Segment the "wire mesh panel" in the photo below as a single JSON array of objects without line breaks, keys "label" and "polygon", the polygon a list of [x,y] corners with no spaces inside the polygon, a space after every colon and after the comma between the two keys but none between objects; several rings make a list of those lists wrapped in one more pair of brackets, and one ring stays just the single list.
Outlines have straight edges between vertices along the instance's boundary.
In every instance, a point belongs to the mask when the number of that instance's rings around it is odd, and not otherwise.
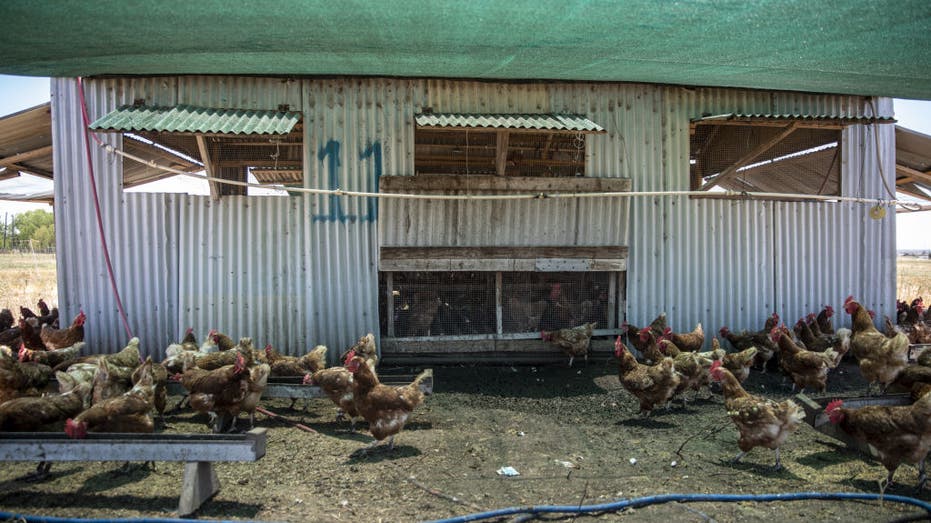
[{"label": "wire mesh panel", "polygon": [[[392,286],[391,294],[393,301],[393,331],[396,337],[446,336],[492,334],[496,333],[495,302],[495,273],[491,272],[391,272]],[[380,273],[382,332],[387,332],[388,324],[386,301],[388,293],[386,273]]]},{"label": "wire mesh panel", "polygon": [[[383,335],[403,338],[484,335],[498,334],[498,323],[496,299],[497,272],[381,272],[380,277],[380,322]],[[610,317],[617,313],[609,303],[610,280],[615,273],[603,272],[503,272],[501,276],[501,334],[535,334],[540,331],[571,327],[590,322],[598,323],[596,328],[608,328]],[[393,302],[388,308],[389,293]]]},{"label": "wire mesh panel", "polygon": [[504,333],[523,333],[572,327],[589,322],[597,322],[597,328],[607,328],[609,314],[608,305],[609,279],[611,272],[567,272],[557,273],[509,272],[502,275],[502,323]]},{"label": "wire mesh panel", "polygon": [[418,174],[499,175],[531,177],[556,177],[585,176],[585,134],[561,132],[540,132],[462,129],[445,130],[419,129],[415,133],[415,169]]},{"label": "wire mesh panel", "polygon": [[840,156],[839,145],[841,130],[834,128],[800,128],[788,131],[784,121],[782,126],[766,125],[704,124],[696,126],[690,141],[690,163],[692,187],[697,189],[703,184],[730,170],[734,171],[723,181],[719,182],[720,188],[738,191],[767,192],[789,192],[803,194],[840,195]]}]

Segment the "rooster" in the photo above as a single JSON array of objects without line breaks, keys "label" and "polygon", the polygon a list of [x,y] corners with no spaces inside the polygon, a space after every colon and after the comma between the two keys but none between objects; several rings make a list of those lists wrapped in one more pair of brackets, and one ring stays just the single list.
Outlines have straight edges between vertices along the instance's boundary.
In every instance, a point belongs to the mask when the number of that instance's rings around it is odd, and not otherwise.
[{"label": "rooster", "polygon": [[872,445],[879,455],[879,460],[888,471],[887,477],[879,481],[880,492],[884,494],[885,488],[892,484],[894,474],[902,462],[917,463],[919,472],[917,492],[921,491],[926,481],[925,468],[925,459],[931,448],[931,395],[925,394],[911,405],[901,406],[885,406],[875,405],[862,407],[858,409],[844,408],[842,400],[834,400],[827,405],[825,411],[831,423],[839,426],[842,430],[856,439]]},{"label": "rooster", "polygon": [[615,342],[615,355],[619,361],[619,378],[622,385],[627,391],[638,399],[640,403],[640,414],[648,416],[654,407],[665,404],[674,394],[678,387],[681,380],[680,376],[676,373],[674,363],[671,358],[663,358],[654,366],[641,365],[625,347],[619,335]]},{"label": "rooster", "polygon": [[55,329],[48,325],[43,325],[39,334],[41,341],[49,350],[53,350],[72,346],[84,340],[84,324],[86,320],[86,316],[81,309],[72,322],[70,326],[64,329]]},{"label": "rooster", "polygon": [[804,413],[800,407],[790,399],[779,402],[747,393],[731,372],[721,366],[721,362],[716,361],[712,365],[710,372],[712,379],[721,384],[727,413],[738,429],[739,434],[738,445],[740,452],[732,461],[738,463],[749,451],[756,447],[765,447],[775,450],[775,460],[774,469],[781,469],[780,448],[791,433],[795,432],[804,418]]},{"label": "rooster", "polygon": [[378,378],[368,365],[363,357],[350,352],[345,368],[353,375],[353,400],[356,411],[369,423],[369,429],[375,440],[365,451],[371,450],[385,438],[389,438],[389,451],[394,449],[394,436],[401,431],[415,408],[423,402],[424,394],[420,388],[421,383],[430,375],[429,371],[422,372],[409,385],[398,387],[388,386],[380,383]]},{"label": "rooster", "polygon": [[787,328],[783,327],[774,327],[771,333],[772,340],[776,343],[779,349],[779,365],[791,378],[793,382],[793,391],[796,386],[803,391],[807,388],[816,389],[821,392],[825,391],[828,372],[835,367],[840,358],[832,348],[820,353],[810,351],[798,346],[792,339]]},{"label": "rooster", "polygon": [[852,335],[850,341],[851,351],[858,360],[861,372],[870,384],[870,392],[874,383],[879,385],[883,392],[886,388],[907,365],[908,345],[908,339],[905,334],[899,333],[890,339],[876,329],[871,314],[850,296],[845,300],[844,307],[846,312],[852,316]]},{"label": "rooster", "polygon": [[567,328],[551,331],[541,331],[541,338],[545,341],[553,343],[560,347],[569,357],[569,367],[572,367],[575,356],[583,356],[586,363],[588,358],[588,353],[591,337],[597,323],[587,323],[571,328]]}]

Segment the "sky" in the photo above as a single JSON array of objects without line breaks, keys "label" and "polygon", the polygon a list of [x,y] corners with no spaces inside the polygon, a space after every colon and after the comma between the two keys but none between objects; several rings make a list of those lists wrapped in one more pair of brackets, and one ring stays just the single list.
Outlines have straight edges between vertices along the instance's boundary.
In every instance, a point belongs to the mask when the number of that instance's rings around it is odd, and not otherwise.
[{"label": "sky", "polygon": [[[24,77],[0,75],[0,117],[48,102],[50,98],[49,78]],[[931,250],[931,235],[926,232],[931,229],[931,211],[897,214],[897,249],[920,249]],[[899,125],[931,136],[931,101],[894,99],[895,116]],[[15,185],[17,192],[26,192],[50,187],[51,182],[25,174],[15,179],[0,181],[0,192],[8,191],[10,187]],[[150,189],[164,191],[167,185],[173,185],[174,192],[188,192],[194,194],[204,194],[206,183],[197,181],[180,183],[176,180],[169,179]],[[49,205],[5,201],[0,199],[0,220],[4,220],[5,213],[14,214],[34,209],[51,210]],[[191,180],[186,177],[177,177],[186,180]]]}]

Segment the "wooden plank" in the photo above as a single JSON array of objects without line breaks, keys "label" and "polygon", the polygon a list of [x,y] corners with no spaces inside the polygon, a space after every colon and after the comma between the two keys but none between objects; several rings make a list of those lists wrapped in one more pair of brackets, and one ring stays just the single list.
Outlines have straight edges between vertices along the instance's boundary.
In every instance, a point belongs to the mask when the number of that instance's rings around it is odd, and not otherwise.
[{"label": "wooden plank", "polygon": [[506,174],[508,150],[509,134],[507,130],[500,130],[495,134],[497,135],[496,148],[496,172],[498,176],[505,176]]},{"label": "wooden plank", "polygon": [[[197,134],[195,137],[198,148],[204,168],[207,177],[216,178],[218,174],[209,155],[209,150],[206,145],[203,134]],[[218,200],[221,194],[219,182],[212,181],[208,181],[211,197],[214,200]]]},{"label": "wooden plank", "polygon": [[706,191],[731,178],[737,174],[738,169],[754,161],[758,156],[771,148],[787,137],[798,128],[798,122],[792,122],[778,133],[767,141],[762,143],[725,169],[714,179],[702,186],[699,190]]},{"label": "wooden plank", "polygon": [[53,173],[40,169],[29,166],[25,164],[16,163],[14,164],[10,164],[6,166],[8,170],[22,171],[40,177],[45,178],[50,180],[53,179]]},{"label": "wooden plank", "polygon": [[627,265],[627,259],[539,259],[535,258],[525,259],[501,259],[489,258],[485,259],[463,258],[425,258],[421,259],[379,259],[378,270],[385,272],[401,272],[414,271],[437,272],[453,272],[472,271],[495,272],[612,272],[626,271]]},{"label": "wooden plank", "polygon": [[476,258],[491,259],[541,259],[545,258],[560,259],[617,259],[626,258],[628,253],[628,247],[624,246],[545,246],[523,247],[496,247],[492,246],[478,247],[407,247],[381,246],[380,251],[380,258],[390,260],[435,258],[458,259]]},{"label": "wooden plank", "polygon": [[25,160],[31,159],[48,154],[52,154],[52,145],[48,145],[31,150],[1,158],[0,159],[0,167],[5,167],[20,163]]},{"label": "wooden plank", "polygon": [[[508,354],[513,353],[546,354],[563,354],[562,350],[554,344],[542,341],[538,333],[523,333],[510,336],[506,335],[493,339],[468,340],[460,337],[432,338],[428,339],[406,338],[382,339],[382,351],[384,355],[441,354],[451,355],[458,354],[466,356],[477,354]],[[613,352],[613,339],[592,339],[590,352]],[[600,329],[595,331],[595,336],[616,336],[618,330]]]},{"label": "wooden plank", "polygon": [[929,184],[931,184],[931,173],[929,173],[910,168],[900,164],[896,164],[896,171],[897,175],[909,177],[913,180]]},{"label": "wooden plank", "polygon": [[241,461],[256,461],[265,455],[266,428],[256,428],[245,434],[221,437],[208,437],[217,435],[207,435],[197,438],[177,438],[172,435],[154,434],[147,438],[138,437],[145,435],[131,434],[116,435],[110,434],[90,435],[85,439],[70,439],[64,434],[30,433],[31,438],[11,438],[4,434],[0,439],[0,461]]},{"label": "wooden plank", "polygon": [[419,174],[415,176],[382,176],[379,180],[379,191],[384,192],[430,192],[469,191],[473,192],[490,191],[534,193],[543,192],[555,193],[566,192],[630,192],[632,181],[628,178],[560,177],[501,177],[489,175],[463,175]]}]

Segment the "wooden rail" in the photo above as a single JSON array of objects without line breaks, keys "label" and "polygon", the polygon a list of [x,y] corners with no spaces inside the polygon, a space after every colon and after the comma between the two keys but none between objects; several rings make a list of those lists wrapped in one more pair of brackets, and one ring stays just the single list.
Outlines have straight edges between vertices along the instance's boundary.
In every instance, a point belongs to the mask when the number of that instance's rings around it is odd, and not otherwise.
[{"label": "wooden rail", "polygon": [[178,512],[179,516],[188,516],[219,491],[219,481],[212,463],[216,461],[232,461],[255,462],[266,454],[266,428],[256,428],[244,434],[88,434],[85,439],[70,439],[65,434],[53,433],[0,433],[0,461],[31,461],[44,462],[67,461],[177,461],[185,462]]}]

